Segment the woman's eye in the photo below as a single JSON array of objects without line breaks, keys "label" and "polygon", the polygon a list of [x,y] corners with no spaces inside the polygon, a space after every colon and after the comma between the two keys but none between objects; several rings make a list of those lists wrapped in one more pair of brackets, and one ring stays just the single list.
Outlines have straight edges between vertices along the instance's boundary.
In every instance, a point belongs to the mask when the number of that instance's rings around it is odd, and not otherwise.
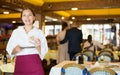
[{"label": "woman's eye", "polygon": [[32,16],[32,14],[29,14],[29,16]]},{"label": "woman's eye", "polygon": [[30,15],[23,15],[23,17],[28,16],[32,16],[32,14],[28,14]]},{"label": "woman's eye", "polygon": [[24,17],[27,15],[22,15]]}]

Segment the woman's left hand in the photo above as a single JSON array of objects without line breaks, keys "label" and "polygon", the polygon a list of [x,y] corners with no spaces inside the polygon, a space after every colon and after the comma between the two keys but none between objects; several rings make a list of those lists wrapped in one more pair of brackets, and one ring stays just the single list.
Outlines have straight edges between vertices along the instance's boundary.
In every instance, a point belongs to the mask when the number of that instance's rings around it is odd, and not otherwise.
[{"label": "woman's left hand", "polygon": [[33,43],[38,51],[41,53],[41,43],[39,39],[34,38],[33,42],[34,41]]},{"label": "woman's left hand", "polygon": [[36,38],[32,38],[30,42],[34,44],[37,50],[40,52],[41,48],[41,43],[40,39]]},{"label": "woman's left hand", "polygon": [[39,39],[34,39],[34,43],[35,47],[41,46],[40,45],[41,43]]},{"label": "woman's left hand", "polygon": [[30,37],[30,42],[34,44],[36,46],[34,47],[40,46],[40,39],[36,38],[33,36]]}]

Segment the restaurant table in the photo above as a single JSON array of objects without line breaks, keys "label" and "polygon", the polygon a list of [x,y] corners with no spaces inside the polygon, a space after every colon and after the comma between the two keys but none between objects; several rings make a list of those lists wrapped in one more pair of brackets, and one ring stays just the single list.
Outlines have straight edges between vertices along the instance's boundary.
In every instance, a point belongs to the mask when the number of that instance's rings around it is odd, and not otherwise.
[{"label": "restaurant table", "polygon": [[[50,71],[49,75],[61,75],[61,69],[65,64],[68,64],[68,63],[76,63],[75,61],[64,61],[52,67]],[[114,62],[114,63],[106,63],[106,64],[104,64],[104,65],[106,65],[106,67],[108,67],[111,66],[111,69],[113,69],[119,75],[120,75],[120,63],[117,62]],[[81,65],[85,66],[89,72],[90,69],[92,69],[93,67],[103,67],[103,66],[101,66],[101,64],[98,65],[98,62],[84,62],[84,64]],[[116,65],[118,65],[116,66]],[[103,64],[102,64],[103,65]],[[108,66],[107,65],[108,65]],[[113,67],[112,67],[113,66]]]},{"label": "restaurant table", "polygon": [[14,73],[14,67],[15,63],[14,62],[6,63],[8,64],[3,64],[2,60],[1,62],[0,60],[0,68],[1,74],[0,75],[4,75],[6,73],[10,73],[10,74]]},{"label": "restaurant table", "polygon": [[62,66],[63,66],[68,63],[75,63],[75,61],[64,61],[60,63],[59,64],[54,66],[54,67],[51,68],[49,75],[61,75],[61,70]]}]

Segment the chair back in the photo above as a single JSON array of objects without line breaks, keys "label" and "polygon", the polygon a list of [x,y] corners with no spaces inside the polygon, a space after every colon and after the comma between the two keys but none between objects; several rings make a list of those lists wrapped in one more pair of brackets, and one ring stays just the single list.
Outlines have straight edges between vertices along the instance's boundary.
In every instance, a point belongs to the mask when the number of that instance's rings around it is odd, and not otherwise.
[{"label": "chair back", "polygon": [[84,49],[83,54],[89,56],[90,57],[90,61],[94,60],[93,59],[94,53],[94,51],[90,50],[85,50]]},{"label": "chair back", "polygon": [[117,73],[113,70],[109,68],[103,68],[99,67],[95,67],[91,69],[88,73],[88,75],[117,75]]},{"label": "chair back", "polygon": [[112,56],[113,56],[113,52],[109,50],[103,50],[99,52],[99,55],[103,55],[106,54]]},{"label": "chair back", "polygon": [[112,61],[110,62],[114,61],[114,56],[112,51],[108,50],[103,50],[99,52],[98,56],[101,57],[99,56],[104,56],[104,59],[107,61]]},{"label": "chair back", "polygon": [[98,56],[98,61],[105,61],[110,62],[114,61],[113,56],[107,55],[109,54],[106,54]]},{"label": "chair back", "polygon": [[87,69],[83,66],[79,64],[73,63],[67,63],[69,64],[65,64],[62,68],[61,71],[61,75],[86,75],[87,73]]},{"label": "chair back", "polygon": [[90,57],[88,55],[80,53],[78,53],[74,55],[72,60],[75,61],[76,61],[78,57],[83,55],[83,61],[90,61]]}]

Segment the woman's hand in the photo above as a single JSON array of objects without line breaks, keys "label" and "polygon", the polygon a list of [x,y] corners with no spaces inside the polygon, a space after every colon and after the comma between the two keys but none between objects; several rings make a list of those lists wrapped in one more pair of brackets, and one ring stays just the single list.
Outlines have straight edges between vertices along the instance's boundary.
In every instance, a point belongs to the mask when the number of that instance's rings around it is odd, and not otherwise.
[{"label": "woman's hand", "polygon": [[40,39],[34,38],[31,43],[33,43],[38,51],[41,52],[40,49],[41,51],[41,44]]},{"label": "woman's hand", "polygon": [[21,51],[22,49],[18,44],[14,49],[12,53],[13,54],[15,54]]},{"label": "woman's hand", "polygon": [[41,43],[39,39],[34,39],[34,43],[35,47],[36,47],[40,46],[40,42]]}]

